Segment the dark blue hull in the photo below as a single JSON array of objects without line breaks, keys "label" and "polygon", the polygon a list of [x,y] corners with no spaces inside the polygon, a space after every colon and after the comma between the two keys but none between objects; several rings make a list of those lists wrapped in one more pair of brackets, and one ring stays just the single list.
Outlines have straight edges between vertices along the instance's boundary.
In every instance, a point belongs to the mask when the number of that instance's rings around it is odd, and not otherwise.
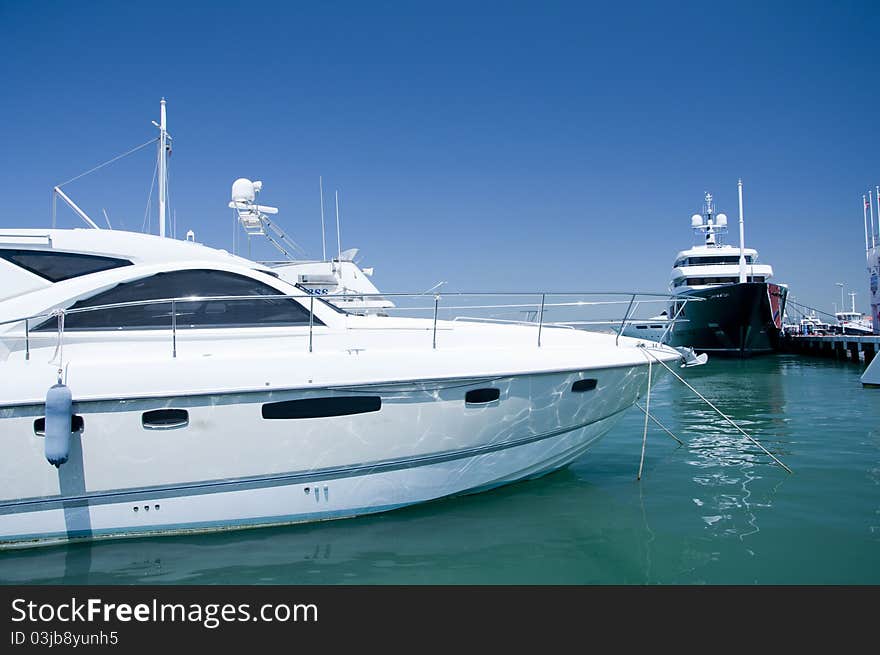
[{"label": "dark blue hull", "polygon": [[[767,283],[736,283],[687,292],[684,297],[696,297],[704,300],[687,303],[675,325],[672,329],[669,341],[671,345],[691,347],[698,352],[739,357],[744,357],[775,352],[779,349],[782,319],[787,293],[787,288]],[[670,316],[674,315],[681,303],[676,303],[670,310]]]}]

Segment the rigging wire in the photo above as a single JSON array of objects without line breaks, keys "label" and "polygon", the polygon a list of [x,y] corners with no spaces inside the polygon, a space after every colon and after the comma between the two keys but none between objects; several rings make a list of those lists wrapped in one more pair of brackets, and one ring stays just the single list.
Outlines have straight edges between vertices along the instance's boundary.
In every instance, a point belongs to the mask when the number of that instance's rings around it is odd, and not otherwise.
[{"label": "rigging wire", "polygon": [[176,212],[172,208],[170,186],[170,176],[169,172],[170,166],[170,157],[167,156],[165,170],[166,179],[165,181],[166,203],[168,214],[172,217],[170,222],[171,226],[171,238],[176,238]]},{"label": "rigging wire", "polygon": [[150,187],[148,194],[147,202],[144,217],[142,224],[142,232],[148,232],[148,222],[153,190],[158,172],[158,158],[154,169]]},{"label": "rigging wire", "polygon": [[836,320],[838,318],[832,314],[827,312],[789,299],[786,303],[786,308],[790,305],[794,307],[799,310],[802,315],[805,313],[802,310],[806,309],[828,317]]},{"label": "rigging wire", "polygon": [[59,188],[81,178],[133,153],[159,140],[156,136],[150,140],[131,149],[86,171],[68,180],[57,185]]}]

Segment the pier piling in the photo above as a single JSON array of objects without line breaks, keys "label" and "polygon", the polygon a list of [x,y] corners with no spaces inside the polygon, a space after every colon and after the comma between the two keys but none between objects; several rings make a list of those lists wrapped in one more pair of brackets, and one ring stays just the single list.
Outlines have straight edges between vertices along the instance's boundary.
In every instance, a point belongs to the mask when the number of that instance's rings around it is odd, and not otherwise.
[{"label": "pier piling", "polygon": [[781,339],[781,351],[786,352],[814,356],[831,357],[840,361],[849,361],[868,364],[873,360],[880,346],[880,335],[855,336],[851,335],[787,335]]}]

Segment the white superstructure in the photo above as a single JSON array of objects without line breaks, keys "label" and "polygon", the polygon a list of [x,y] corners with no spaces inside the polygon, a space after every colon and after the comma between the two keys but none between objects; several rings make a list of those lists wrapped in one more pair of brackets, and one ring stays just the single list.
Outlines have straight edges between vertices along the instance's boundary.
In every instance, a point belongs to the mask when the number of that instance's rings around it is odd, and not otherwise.
[{"label": "white superstructure", "polygon": [[722,213],[716,213],[712,194],[706,192],[704,202],[703,213],[692,215],[691,223],[694,233],[700,235],[704,242],[689,249],[681,251],[676,255],[670,276],[669,289],[674,293],[682,293],[692,290],[703,289],[714,286],[742,282],[767,282],[774,276],[771,265],[758,263],[758,253],[755,249],[728,245],[722,242],[728,228],[727,216]]}]

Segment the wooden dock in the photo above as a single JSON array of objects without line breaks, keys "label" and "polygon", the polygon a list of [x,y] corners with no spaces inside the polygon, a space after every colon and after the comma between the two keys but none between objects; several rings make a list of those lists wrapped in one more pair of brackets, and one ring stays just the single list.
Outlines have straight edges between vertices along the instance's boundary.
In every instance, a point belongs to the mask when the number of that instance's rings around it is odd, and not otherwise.
[{"label": "wooden dock", "polygon": [[862,362],[866,365],[871,362],[880,349],[880,335],[861,336],[841,335],[786,335],[781,341],[781,351],[786,352],[826,357],[857,362]]}]

